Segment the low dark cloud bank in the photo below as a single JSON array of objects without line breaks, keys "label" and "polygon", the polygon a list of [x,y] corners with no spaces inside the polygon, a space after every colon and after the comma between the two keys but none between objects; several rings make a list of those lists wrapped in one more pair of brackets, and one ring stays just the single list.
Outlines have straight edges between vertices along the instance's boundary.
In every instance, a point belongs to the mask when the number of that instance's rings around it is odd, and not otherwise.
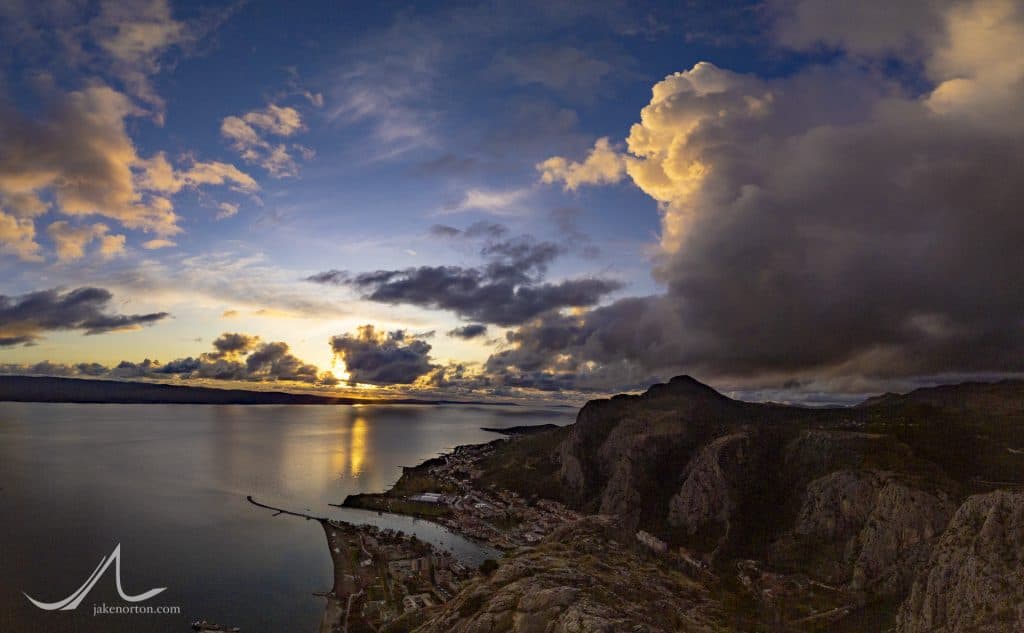
[{"label": "low dark cloud bank", "polygon": [[126,379],[167,379],[174,377],[184,380],[200,379],[255,382],[272,381],[289,381],[328,386],[338,383],[328,372],[321,374],[316,366],[303,361],[291,353],[288,344],[281,342],[260,342],[259,337],[238,333],[224,333],[213,342],[213,351],[194,357],[180,358],[164,363],[146,358],[140,362],[122,361],[112,368],[97,363],[59,364],[46,361],[30,365],[0,364],[0,374],[98,377]]},{"label": "low dark cloud bank", "polygon": [[155,323],[169,316],[167,312],[127,315],[112,313],[108,309],[113,296],[107,289],[92,287],[82,287],[66,292],[56,289],[44,290],[17,296],[0,295],[0,346],[8,346],[33,343],[47,332],[65,330],[78,330],[90,335],[118,330],[131,329]]},{"label": "low dark cloud bank", "polygon": [[470,324],[458,327],[453,329],[448,332],[449,336],[468,340],[484,336],[487,334],[487,326],[483,324]]}]

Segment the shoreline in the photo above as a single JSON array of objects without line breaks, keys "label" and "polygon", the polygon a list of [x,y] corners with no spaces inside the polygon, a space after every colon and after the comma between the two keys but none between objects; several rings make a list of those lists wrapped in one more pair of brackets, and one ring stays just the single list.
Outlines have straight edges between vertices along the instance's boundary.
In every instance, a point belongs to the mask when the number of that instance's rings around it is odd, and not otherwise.
[{"label": "shoreline", "polygon": [[247,502],[259,508],[273,512],[274,517],[284,515],[318,522],[323,531],[333,570],[331,590],[313,593],[326,600],[320,628],[322,632],[347,631],[353,623],[358,630],[372,629],[407,618],[419,611],[442,604],[452,599],[466,583],[481,574],[477,567],[459,559],[457,555],[411,533],[369,524],[357,524],[342,520],[315,516],[258,502],[253,495],[246,495]]},{"label": "shoreline", "polygon": [[191,385],[183,385],[155,382],[17,375],[0,375],[0,402],[83,404],[174,404],[197,405],[350,405],[430,405],[497,406],[520,407],[519,403],[508,401],[486,401],[406,398],[376,399],[297,392],[271,391]]},{"label": "shoreline", "polygon": [[492,485],[485,489],[479,486],[474,475],[482,472],[481,462],[524,440],[554,433],[567,427],[555,427],[535,432],[513,432],[504,437],[480,444],[461,445],[444,454],[427,459],[415,466],[404,467],[400,478],[386,491],[379,493],[361,493],[347,496],[341,504],[329,504],[335,507],[381,512],[408,516],[436,523],[469,540],[487,545],[506,553],[521,547],[536,544],[560,526],[578,521],[583,515],[552,499],[535,496],[528,499],[509,489]]}]

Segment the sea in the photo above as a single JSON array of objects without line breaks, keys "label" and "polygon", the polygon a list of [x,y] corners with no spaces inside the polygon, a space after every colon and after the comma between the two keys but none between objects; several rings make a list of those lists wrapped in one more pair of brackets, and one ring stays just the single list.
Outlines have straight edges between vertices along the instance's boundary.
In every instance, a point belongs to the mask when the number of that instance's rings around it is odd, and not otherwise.
[{"label": "sea", "polygon": [[[332,568],[323,530],[317,522],[273,513],[249,504],[247,494],[263,503],[303,513],[412,532],[472,564],[497,554],[436,524],[407,517],[332,507],[353,493],[384,491],[399,478],[402,466],[411,466],[460,445],[487,442],[501,437],[480,427],[502,428],[530,424],[571,424],[574,409],[494,405],[276,405],[264,406],[67,404],[0,403],[0,633],[132,632],[187,633],[198,619],[240,628],[243,633],[310,633],[318,630],[326,601],[315,594],[331,589]],[[124,595],[137,596],[164,589],[137,603],[123,601],[116,585],[120,576]]]}]

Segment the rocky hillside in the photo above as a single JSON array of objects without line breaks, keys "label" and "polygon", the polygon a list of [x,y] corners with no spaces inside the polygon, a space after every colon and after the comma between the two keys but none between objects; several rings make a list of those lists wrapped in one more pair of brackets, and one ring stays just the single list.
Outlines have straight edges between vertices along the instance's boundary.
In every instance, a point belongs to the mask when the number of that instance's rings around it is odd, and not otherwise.
[{"label": "rocky hillside", "polygon": [[631,534],[622,530],[611,517],[588,517],[574,525],[562,528],[536,547],[523,548],[506,559],[493,574],[473,584],[418,630],[422,633],[510,632],[519,633],[611,633],[622,631],[711,633],[720,630],[721,614],[707,587],[655,556],[636,547]]},{"label": "rocky hillside", "polygon": [[[1024,484],[1024,384],[972,385],[881,397],[851,409],[807,409],[734,401],[685,376],[637,395],[588,402],[571,428],[509,442],[480,474],[483,485],[498,482],[525,495],[553,497],[587,513],[609,516],[622,533],[648,532],[665,548],[664,562],[707,591],[690,612],[696,620],[686,625],[626,618],[632,628],[587,628],[560,611],[555,628],[508,625],[521,617],[516,595],[580,585],[576,580],[559,585],[556,560],[582,560],[579,554],[554,549],[539,560],[535,552],[512,557],[489,582],[472,590],[487,600],[460,596],[459,616],[439,616],[449,630],[481,631],[700,630],[696,624],[742,630],[896,630],[904,633],[1024,630],[1023,581],[1024,494],[1010,492]],[[611,565],[612,548],[594,545],[592,565]],[[590,590],[615,593],[623,588],[591,580]],[[536,570],[529,577],[513,577],[524,559]],[[495,613],[495,600],[509,613],[486,620],[481,613]],[[599,571],[580,566],[584,578]],[[663,594],[655,591],[650,599],[659,605]],[[669,583],[666,591],[686,591]]]}]

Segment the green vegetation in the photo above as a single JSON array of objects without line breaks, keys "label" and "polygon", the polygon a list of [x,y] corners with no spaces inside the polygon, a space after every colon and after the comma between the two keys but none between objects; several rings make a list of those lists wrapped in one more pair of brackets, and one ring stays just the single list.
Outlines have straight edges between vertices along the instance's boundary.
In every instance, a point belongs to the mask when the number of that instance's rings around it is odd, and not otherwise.
[{"label": "green vegetation", "polygon": [[347,507],[408,515],[428,519],[434,519],[451,515],[451,511],[447,506],[439,504],[411,501],[389,492],[381,494],[366,494],[352,495],[346,498],[343,506]]},{"label": "green vegetation", "polygon": [[421,493],[430,492],[452,493],[458,491],[450,484],[444,484],[434,477],[423,471],[419,467],[406,469],[403,474],[393,487],[391,492],[396,495],[405,496]]},{"label": "green vegetation", "polygon": [[559,466],[557,455],[557,449],[568,433],[568,427],[560,427],[550,431],[519,437],[506,441],[495,442],[496,449],[493,454],[481,460],[480,465],[483,472],[476,484],[483,489],[493,488],[513,490],[527,499],[542,498],[561,500],[563,496],[557,483],[557,473]]}]

